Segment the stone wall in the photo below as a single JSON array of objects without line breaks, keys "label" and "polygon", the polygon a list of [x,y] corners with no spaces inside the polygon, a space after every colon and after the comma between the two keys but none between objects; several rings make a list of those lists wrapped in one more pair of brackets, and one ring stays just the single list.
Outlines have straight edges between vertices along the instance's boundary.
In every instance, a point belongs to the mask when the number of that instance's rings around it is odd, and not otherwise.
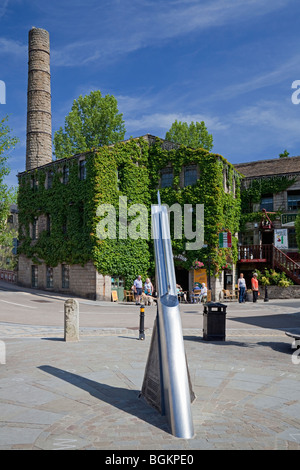
[{"label": "stone wall", "polygon": [[[288,287],[272,286],[268,286],[267,291],[268,289],[268,298],[271,299],[294,299],[292,298],[299,299],[300,297],[300,285],[293,285]],[[265,297],[265,289],[264,287],[260,287],[260,297],[261,299]]]},{"label": "stone wall", "polygon": [[[38,265],[38,280],[37,289],[40,289],[55,292],[60,292],[65,294],[69,294],[94,300],[111,300],[111,280],[110,276],[103,276],[98,273],[93,263],[89,262],[85,266],[77,265],[69,265],[69,288],[62,287],[62,265],[60,264],[53,268],[53,287],[47,287],[47,266],[43,264]],[[33,261],[27,258],[23,255],[19,255],[18,276],[18,284],[22,286],[32,288],[32,266],[34,265]]]}]

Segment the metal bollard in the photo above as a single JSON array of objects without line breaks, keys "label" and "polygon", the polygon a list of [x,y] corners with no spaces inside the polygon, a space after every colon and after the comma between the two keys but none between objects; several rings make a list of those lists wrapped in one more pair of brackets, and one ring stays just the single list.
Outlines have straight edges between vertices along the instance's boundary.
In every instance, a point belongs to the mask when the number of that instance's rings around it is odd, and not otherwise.
[{"label": "metal bollard", "polygon": [[140,318],[139,335],[139,340],[145,340],[144,327],[144,323],[145,309],[143,303],[140,307]]},{"label": "metal bollard", "polygon": [[269,300],[268,296],[268,292],[267,285],[265,285],[265,295],[264,302],[268,302]]}]

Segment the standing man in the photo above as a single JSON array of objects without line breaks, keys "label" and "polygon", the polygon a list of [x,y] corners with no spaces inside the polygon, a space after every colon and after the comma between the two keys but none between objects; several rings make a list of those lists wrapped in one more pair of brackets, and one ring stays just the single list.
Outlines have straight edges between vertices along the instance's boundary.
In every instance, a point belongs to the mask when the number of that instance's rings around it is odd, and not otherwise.
[{"label": "standing man", "polygon": [[140,301],[142,293],[142,279],[140,275],[135,279],[133,286],[134,292],[134,294],[136,298],[136,305],[140,305]]},{"label": "standing man", "polygon": [[241,303],[245,301],[246,284],[243,273],[240,273],[240,277],[238,280],[238,287],[239,299],[239,303]]},{"label": "standing man", "polygon": [[253,302],[256,302],[258,298],[258,285],[257,274],[255,273],[253,273],[253,276],[251,280],[251,286],[253,294]]}]

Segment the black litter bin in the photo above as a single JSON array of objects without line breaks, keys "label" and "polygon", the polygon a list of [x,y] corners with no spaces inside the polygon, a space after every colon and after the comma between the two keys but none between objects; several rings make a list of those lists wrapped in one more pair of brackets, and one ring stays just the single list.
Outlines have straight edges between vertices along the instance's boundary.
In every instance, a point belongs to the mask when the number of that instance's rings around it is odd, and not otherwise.
[{"label": "black litter bin", "polygon": [[220,303],[209,302],[204,305],[203,316],[203,339],[208,340],[218,340],[225,341],[226,309],[228,306]]}]

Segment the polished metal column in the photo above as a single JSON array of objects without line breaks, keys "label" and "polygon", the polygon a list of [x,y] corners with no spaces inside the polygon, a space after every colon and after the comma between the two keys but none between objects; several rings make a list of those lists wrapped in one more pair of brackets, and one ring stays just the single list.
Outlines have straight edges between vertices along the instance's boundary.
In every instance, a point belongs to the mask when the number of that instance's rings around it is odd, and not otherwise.
[{"label": "polished metal column", "polygon": [[158,288],[157,315],[141,395],[153,406],[168,418],[172,434],[177,437],[188,439],[193,437],[194,433],[191,409],[191,402],[195,397],[191,388],[184,346],[181,321],[176,286],[176,282],[167,209],[159,204],[152,206],[152,224],[155,252],[157,290]]}]

